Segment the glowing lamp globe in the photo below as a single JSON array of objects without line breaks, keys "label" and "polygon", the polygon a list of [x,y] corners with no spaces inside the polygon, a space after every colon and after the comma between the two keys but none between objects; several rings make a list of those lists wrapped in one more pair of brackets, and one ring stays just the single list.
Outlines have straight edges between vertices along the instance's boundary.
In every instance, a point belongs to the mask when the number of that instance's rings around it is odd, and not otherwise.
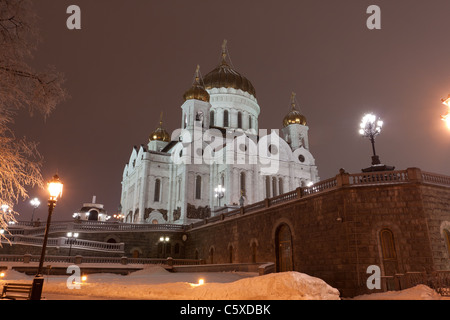
[{"label": "glowing lamp globe", "polygon": [[48,189],[50,197],[50,200],[55,201],[62,196],[63,185],[60,180],[58,175],[55,175],[52,179],[48,184]]}]

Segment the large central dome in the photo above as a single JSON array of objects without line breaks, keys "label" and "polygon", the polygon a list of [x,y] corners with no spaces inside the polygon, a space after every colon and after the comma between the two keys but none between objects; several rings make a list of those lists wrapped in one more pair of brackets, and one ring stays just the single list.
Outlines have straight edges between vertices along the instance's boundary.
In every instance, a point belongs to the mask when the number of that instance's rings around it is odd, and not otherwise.
[{"label": "large central dome", "polygon": [[256,98],[256,93],[255,89],[249,80],[243,76],[235,70],[227,63],[226,58],[227,57],[226,50],[226,42],[225,40],[222,50],[222,61],[220,65],[216,68],[207,74],[204,78],[204,85],[205,89],[209,90],[215,88],[233,88],[239,90],[239,89],[252,95]]}]

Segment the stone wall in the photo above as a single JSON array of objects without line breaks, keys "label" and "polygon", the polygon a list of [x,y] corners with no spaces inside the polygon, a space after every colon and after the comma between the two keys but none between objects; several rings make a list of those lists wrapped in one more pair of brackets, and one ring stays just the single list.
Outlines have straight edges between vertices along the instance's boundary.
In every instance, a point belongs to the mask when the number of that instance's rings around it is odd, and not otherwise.
[{"label": "stone wall", "polygon": [[[294,270],[318,277],[340,290],[343,297],[369,292],[366,285],[368,276],[367,268],[372,265],[379,266],[383,276],[414,271],[450,270],[449,248],[443,230],[450,230],[450,187],[423,180],[420,169],[409,169],[392,181],[388,179],[380,182],[371,182],[364,177],[364,183],[349,181],[355,177],[342,171],[327,187],[315,192],[305,192],[299,189],[281,202],[266,199],[257,211],[246,213],[244,208],[234,214],[211,218],[176,231],[154,230],[80,232],[81,239],[107,242],[111,240],[125,243],[124,255],[129,257],[162,258],[170,256],[174,258],[203,259],[208,264],[274,262],[277,271]],[[160,237],[170,237],[170,252],[161,253]],[[383,245],[381,233],[392,235],[392,245]],[[286,251],[286,243],[290,243],[291,261],[282,254]],[[52,236],[65,236],[55,232]],[[284,234],[283,242],[278,240]],[[175,254],[175,245],[179,248]],[[290,233],[282,233],[287,229]]]},{"label": "stone wall", "polygon": [[[416,182],[411,183],[355,186],[348,185],[294,201],[246,215],[240,215],[222,221],[209,224],[189,231],[186,246],[186,258],[197,258],[206,259],[207,263],[250,262],[274,261],[280,270],[277,248],[277,229],[284,224],[290,228],[292,239],[293,270],[320,277],[331,285],[340,289],[344,297],[367,291],[366,282],[369,275],[366,272],[369,265],[376,265],[380,267],[383,275],[413,271],[449,270],[450,262],[443,232],[445,226],[450,227],[450,189]],[[395,259],[383,259],[380,231],[388,229],[392,233],[394,241]]]}]

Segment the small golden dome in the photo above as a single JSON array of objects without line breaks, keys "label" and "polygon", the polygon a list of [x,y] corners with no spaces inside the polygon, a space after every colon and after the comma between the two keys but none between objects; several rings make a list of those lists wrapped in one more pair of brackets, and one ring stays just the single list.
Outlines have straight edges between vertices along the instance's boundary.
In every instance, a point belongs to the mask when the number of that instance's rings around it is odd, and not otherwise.
[{"label": "small golden dome", "polygon": [[222,61],[220,65],[205,76],[204,79],[205,88],[209,90],[213,88],[223,88],[221,87],[239,89],[252,95],[256,98],[256,93],[255,89],[249,80],[240,74],[236,71],[227,63],[226,59],[227,55],[226,45],[226,41],[225,39],[222,49]]},{"label": "small golden dome", "polygon": [[197,66],[195,80],[191,88],[184,93],[183,97],[185,101],[194,99],[196,100],[200,100],[205,102],[209,102],[210,100],[210,95],[200,83],[199,68],[199,66]]},{"label": "small golden dome", "polygon": [[160,125],[156,130],[151,133],[149,137],[149,141],[157,141],[170,142],[171,138],[169,134],[162,126],[162,112],[161,114]]},{"label": "small golden dome", "polygon": [[300,113],[296,108],[295,97],[295,93],[292,93],[291,100],[291,107],[292,107],[291,111],[287,114],[283,120],[283,126],[286,127],[292,124],[294,124],[307,125],[307,121],[305,116]]},{"label": "small golden dome", "polygon": [[283,122],[284,127],[286,127],[292,124],[298,124],[305,125],[307,124],[306,117],[301,114],[297,110],[293,110],[289,112],[284,119]]}]

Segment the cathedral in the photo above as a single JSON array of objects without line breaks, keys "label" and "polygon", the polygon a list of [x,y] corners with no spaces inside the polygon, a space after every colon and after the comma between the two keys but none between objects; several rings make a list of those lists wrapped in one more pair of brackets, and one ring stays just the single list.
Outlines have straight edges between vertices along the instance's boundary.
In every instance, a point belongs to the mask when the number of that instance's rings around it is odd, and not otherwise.
[{"label": "cathedral", "polygon": [[299,110],[298,103],[293,92],[291,99],[290,110],[281,122],[282,128],[267,130],[259,128],[258,120],[261,110],[256,97],[256,90],[248,79],[236,71],[229,58],[226,41],[224,41],[220,63],[217,67],[202,77],[198,66],[193,84],[183,95],[183,102],[180,108],[180,128],[170,134],[163,128],[162,113],[159,127],[150,134],[148,144],[133,148],[130,158],[123,171],[121,198],[120,206],[125,222],[132,223],[167,224],[190,224],[209,217],[270,198],[318,182],[319,178],[315,160],[309,149],[307,119]]}]

